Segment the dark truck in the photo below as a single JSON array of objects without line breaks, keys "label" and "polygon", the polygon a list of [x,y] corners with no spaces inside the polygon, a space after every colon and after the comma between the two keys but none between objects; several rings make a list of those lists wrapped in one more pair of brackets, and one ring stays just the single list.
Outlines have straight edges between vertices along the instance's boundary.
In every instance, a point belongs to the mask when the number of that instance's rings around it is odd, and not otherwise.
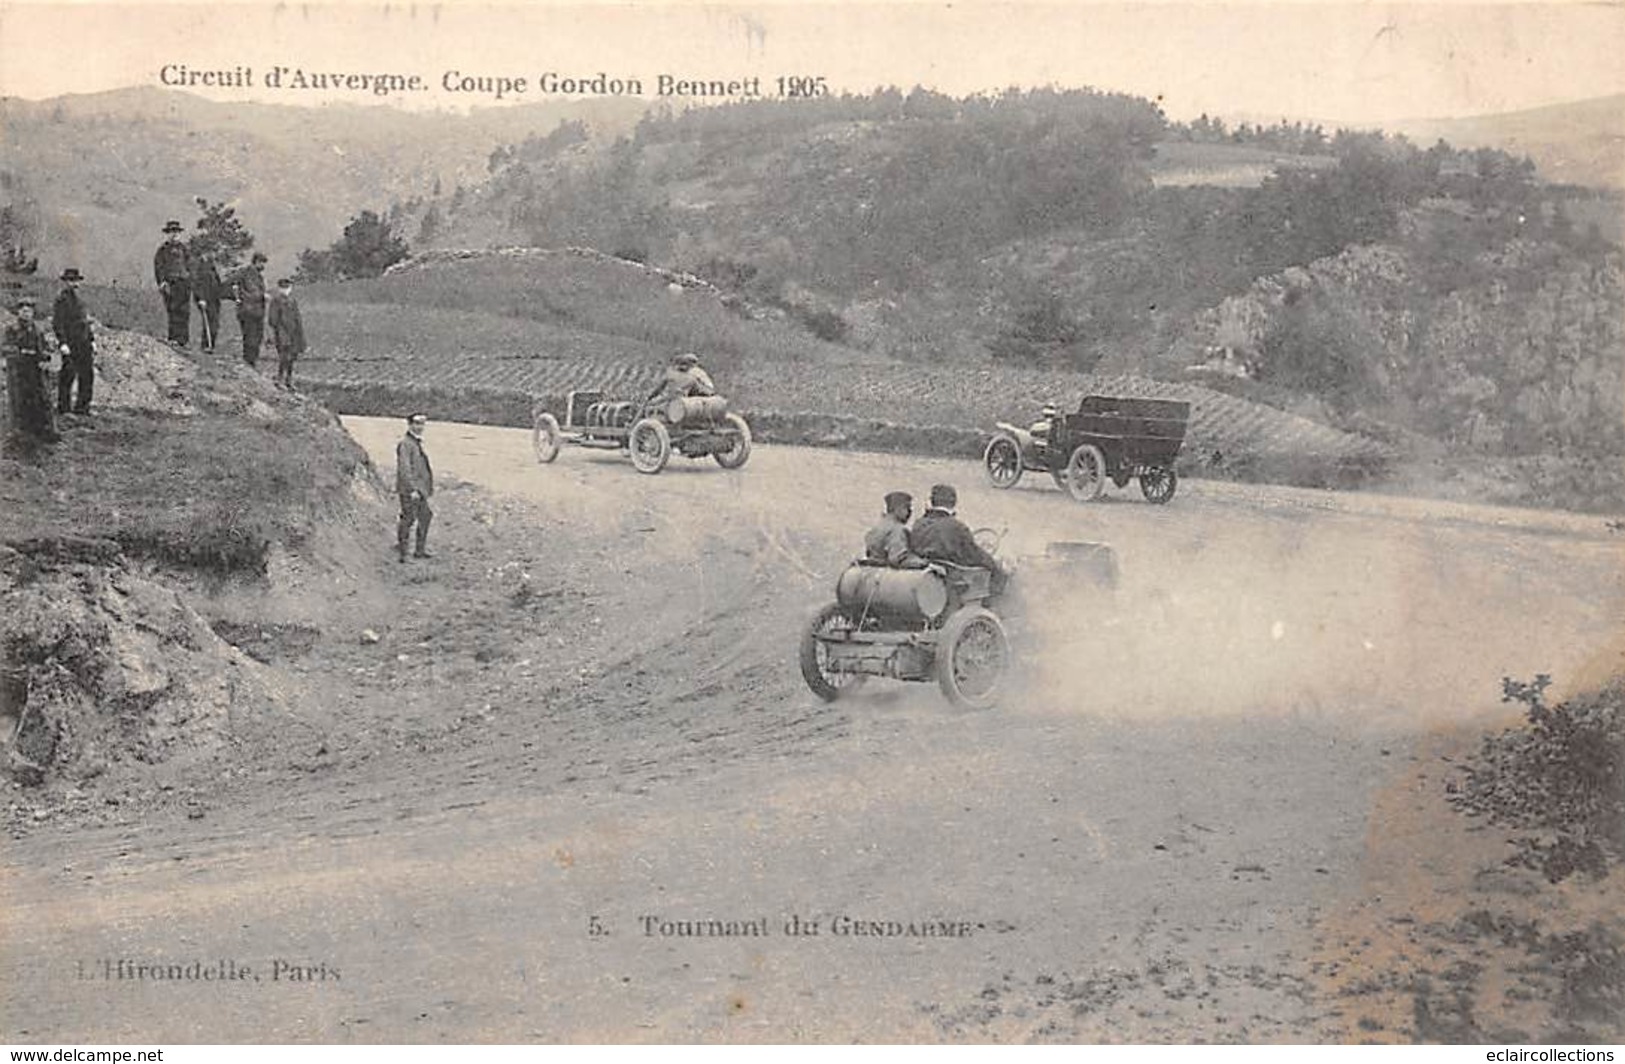
[{"label": "dark truck", "polygon": [[1045,471],[1077,501],[1086,502],[1099,497],[1108,479],[1121,488],[1137,477],[1144,497],[1152,503],[1167,503],[1178,486],[1174,463],[1182,446],[1188,422],[1190,405],[1187,401],[1092,395],[1083,398],[1077,412],[1040,421],[1026,430],[1001,421],[984,452],[984,466],[994,488],[1013,488],[1026,470]]}]

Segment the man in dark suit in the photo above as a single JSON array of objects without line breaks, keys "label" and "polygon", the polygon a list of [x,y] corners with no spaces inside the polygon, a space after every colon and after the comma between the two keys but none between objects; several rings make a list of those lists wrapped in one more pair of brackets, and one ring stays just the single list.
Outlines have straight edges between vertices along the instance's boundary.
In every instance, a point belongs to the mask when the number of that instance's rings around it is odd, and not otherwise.
[{"label": "man in dark suit", "polygon": [[162,228],[167,238],[159,247],[154,258],[154,274],[164,300],[168,322],[168,338],[170,343],[183,348],[189,344],[191,283],[192,271],[191,256],[185,244],[180,241],[179,234],[184,231],[179,221],[171,220]]},{"label": "man in dark suit", "polygon": [[202,329],[201,343],[203,352],[213,352],[218,338],[219,321],[223,290],[222,282],[211,253],[205,252],[194,256],[191,280],[192,284],[191,295],[199,311]]},{"label": "man in dark suit", "polygon": [[931,487],[930,506],[916,522],[909,535],[910,546],[920,556],[930,560],[947,562],[961,566],[985,568],[991,573],[991,589],[996,594],[1003,590],[1007,577],[996,558],[977,543],[971,531],[956,515],[957,493],[951,485],[939,484]]},{"label": "man in dark suit", "polygon": [[244,362],[251,367],[256,366],[264,338],[265,322],[268,304],[264,270],[267,258],[264,253],[256,251],[252,256],[250,265],[242,268],[232,275],[232,290],[230,297],[236,304],[236,313],[240,328]]},{"label": "man in dark suit", "polygon": [[54,426],[51,406],[47,393],[44,367],[50,362],[51,350],[34,319],[35,299],[24,294],[16,299],[16,322],[6,327],[0,339],[0,356],[5,360],[9,411],[12,432],[27,443],[55,443],[61,439]]},{"label": "man in dark suit", "polygon": [[407,420],[407,433],[397,445],[397,488],[401,509],[397,532],[397,552],[400,563],[406,563],[409,533],[416,524],[415,558],[430,558],[426,548],[426,539],[433,514],[428,501],[434,490],[432,468],[421,441],[428,417],[421,413],[413,413]]},{"label": "man in dark suit", "polygon": [[85,308],[77,292],[77,285],[83,279],[78,268],[69,267],[61,276],[64,287],[53,304],[52,325],[62,361],[57,390],[57,414],[88,414],[93,395],[94,375],[94,352],[92,328]]}]

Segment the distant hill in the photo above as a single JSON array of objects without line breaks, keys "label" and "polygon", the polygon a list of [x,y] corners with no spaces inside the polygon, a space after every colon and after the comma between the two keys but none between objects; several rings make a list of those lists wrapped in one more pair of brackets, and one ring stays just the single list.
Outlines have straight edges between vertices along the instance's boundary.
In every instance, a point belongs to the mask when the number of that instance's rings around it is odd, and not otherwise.
[{"label": "distant hill", "polygon": [[190,228],[196,217],[195,196],[231,204],[271,258],[273,272],[292,271],[299,250],[330,245],[350,217],[364,207],[384,212],[394,202],[445,194],[484,179],[490,154],[496,147],[549,131],[568,118],[609,133],[629,128],[643,111],[641,102],[618,100],[549,103],[479,110],[463,115],[344,105],[305,107],[209,101],[178,91],[144,87],[42,101],[0,100],[0,194],[33,223],[43,271],[74,264],[100,279],[150,284],[151,259],[164,221],[176,217]]},{"label": "distant hill", "polygon": [[1517,112],[1467,118],[1415,120],[1390,124],[1387,128],[1425,146],[1441,138],[1460,148],[1490,147],[1525,155],[1534,161],[1541,175],[1549,181],[1625,190],[1625,94],[1611,96]]}]

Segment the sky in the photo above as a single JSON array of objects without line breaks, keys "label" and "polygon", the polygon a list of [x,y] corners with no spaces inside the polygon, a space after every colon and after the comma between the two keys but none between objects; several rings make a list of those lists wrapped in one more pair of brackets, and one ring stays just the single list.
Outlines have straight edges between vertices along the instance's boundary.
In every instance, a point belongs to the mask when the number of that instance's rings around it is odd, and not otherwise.
[{"label": "sky", "polygon": [[[1293,0],[1264,3],[926,3],[892,2],[714,4],[653,2],[501,5],[461,2],[437,4],[83,3],[0,0],[0,95],[38,98],[160,83],[161,70],[253,70],[253,86],[189,89],[208,98],[309,103],[333,101],[451,109],[497,103],[488,93],[445,91],[445,75],[529,80],[528,91],[508,101],[538,102],[541,75],[636,77],[652,93],[659,73],[695,80],[759,78],[770,89],[779,75],[821,77],[836,92],[918,84],[956,95],[1038,85],[1087,86],[1156,98],[1175,120],[1211,114],[1323,119],[1354,123],[1449,117],[1517,110],[1625,91],[1625,4],[1517,3],[1338,4]],[[427,88],[406,94],[274,90],[263,86],[265,71],[276,65],[334,72],[417,74]]]}]

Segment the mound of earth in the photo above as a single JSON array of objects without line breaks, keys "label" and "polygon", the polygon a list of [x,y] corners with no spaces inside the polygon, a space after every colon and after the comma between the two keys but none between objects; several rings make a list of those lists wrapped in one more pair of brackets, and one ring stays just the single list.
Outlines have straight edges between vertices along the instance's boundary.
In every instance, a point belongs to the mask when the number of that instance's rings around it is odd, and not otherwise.
[{"label": "mound of earth", "polygon": [[144,335],[100,328],[97,345],[97,385],[92,417],[62,417],[60,444],[0,459],[0,728],[12,781],[42,790],[48,804],[85,799],[89,789],[113,802],[227,774],[246,746],[269,748],[298,716],[285,679],[263,665],[280,642],[308,640],[378,594],[359,558],[373,552],[360,531],[389,524],[375,470],[330,412],[232,361],[200,361]]}]

